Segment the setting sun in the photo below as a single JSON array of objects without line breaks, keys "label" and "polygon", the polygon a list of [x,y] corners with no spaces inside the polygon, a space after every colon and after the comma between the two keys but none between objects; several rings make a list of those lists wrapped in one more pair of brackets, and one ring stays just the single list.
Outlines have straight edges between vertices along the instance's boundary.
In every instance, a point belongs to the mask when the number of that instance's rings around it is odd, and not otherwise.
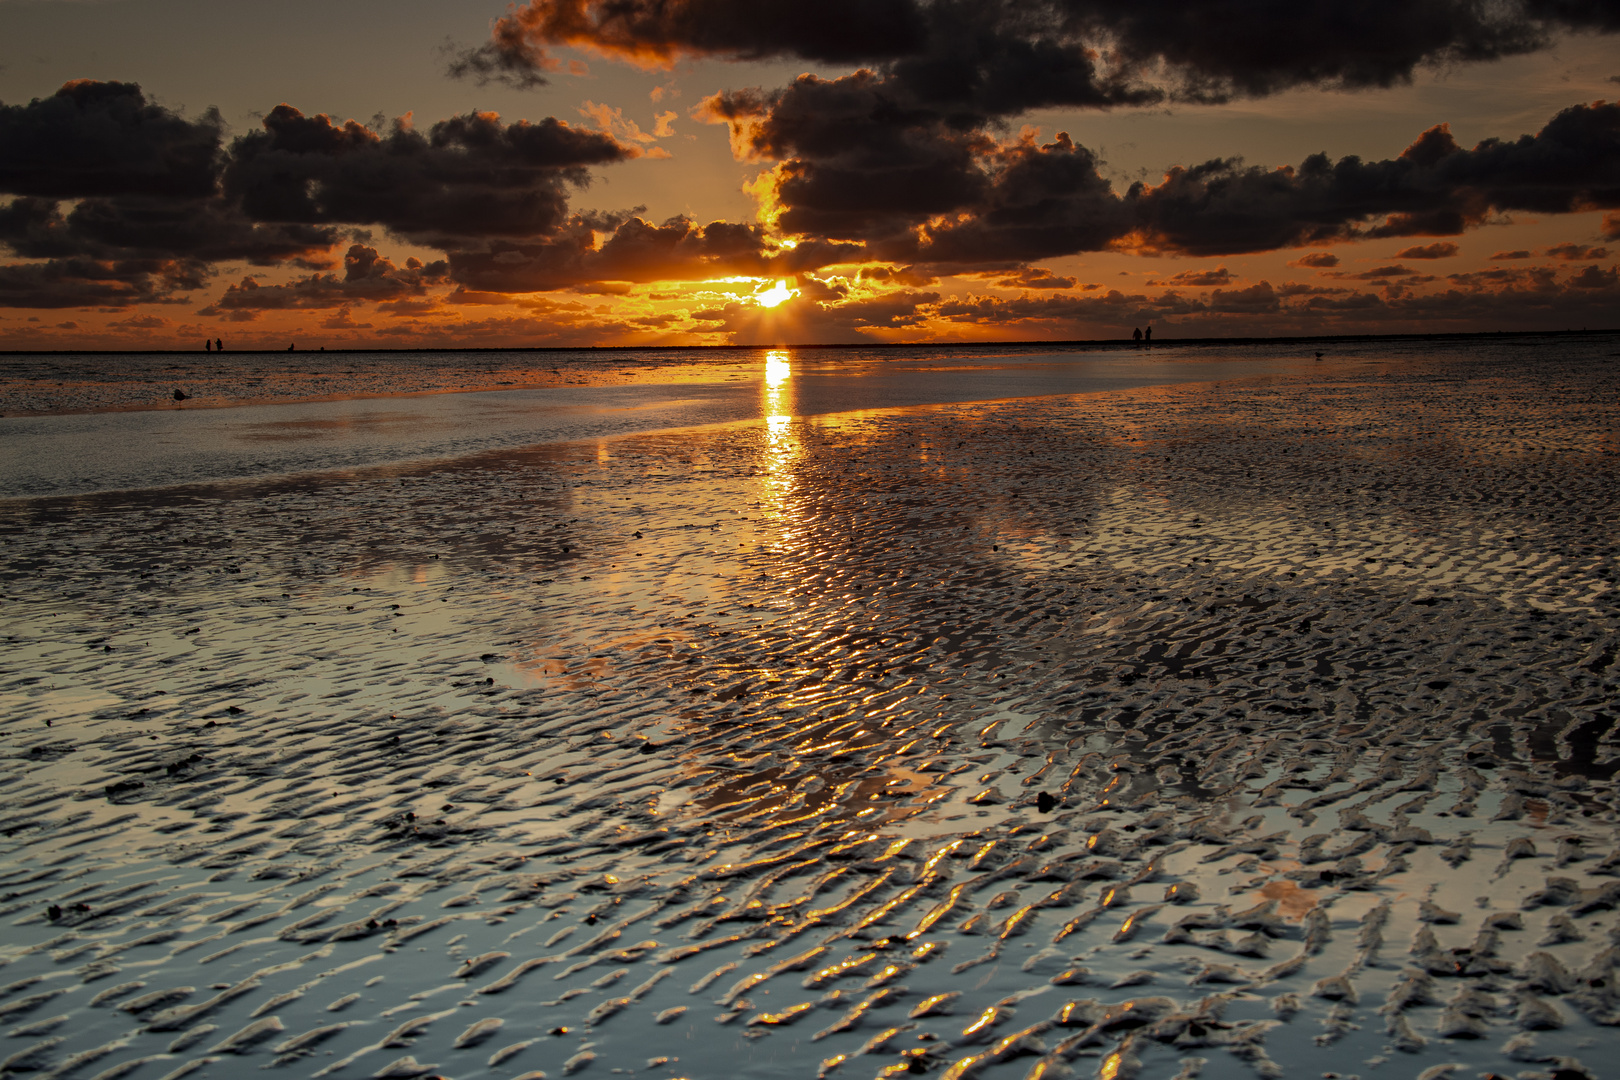
[{"label": "setting sun", "polygon": [[754,299],[761,307],[775,307],[794,296],[798,295],[798,289],[789,289],[785,280],[777,280],[770,288],[755,294]]}]

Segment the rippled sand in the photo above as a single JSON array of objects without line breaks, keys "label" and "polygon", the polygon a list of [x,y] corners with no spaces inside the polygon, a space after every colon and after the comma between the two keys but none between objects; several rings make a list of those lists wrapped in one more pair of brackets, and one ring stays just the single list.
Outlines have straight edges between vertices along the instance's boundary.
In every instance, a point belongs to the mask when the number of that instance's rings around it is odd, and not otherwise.
[{"label": "rippled sand", "polygon": [[1616,379],[1601,366],[1547,356],[1531,376],[1447,364],[1059,398],[905,409],[644,435],[319,480],[1,504],[4,740],[0,1068],[42,1077],[323,1076],[985,1077],[1572,1076],[1601,1072],[1620,1020],[1620,852],[1616,830]]}]

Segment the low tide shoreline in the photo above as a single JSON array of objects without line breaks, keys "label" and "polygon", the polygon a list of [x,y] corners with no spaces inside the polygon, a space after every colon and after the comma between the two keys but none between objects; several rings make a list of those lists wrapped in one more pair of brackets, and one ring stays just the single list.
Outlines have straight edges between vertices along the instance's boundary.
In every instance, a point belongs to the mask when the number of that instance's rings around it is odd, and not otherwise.
[{"label": "low tide shoreline", "polygon": [[289,1076],[816,1077],[1294,1076],[1597,1075],[1620,1014],[1620,805],[1616,801],[1616,380],[1608,365],[1549,352],[1484,370],[1443,360],[1258,380],[799,417],[537,447],[283,483],[2,503],[5,762],[1,1013],[11,1061],[56,1077],[226,1077],[263,1065]]}]

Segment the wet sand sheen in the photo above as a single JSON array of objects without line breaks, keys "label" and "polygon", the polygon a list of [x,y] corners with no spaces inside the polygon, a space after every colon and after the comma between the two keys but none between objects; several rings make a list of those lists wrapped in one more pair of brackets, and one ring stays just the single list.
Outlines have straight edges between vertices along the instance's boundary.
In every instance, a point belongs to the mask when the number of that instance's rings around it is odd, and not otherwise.
[{"label": "wet sand sheen", "polygon": [[1361,1075],[1542,1074],[1598,1061],[1620,1015],[1620,874],[1613,788],[1615,383],[1601,366],[1548,357],[1532,376],[1436,361],[1393,381],[1379,372],[859,413],[647,434],[305,481],[6,504],[5,661],[4,1068],[87,1078],[239,1075],[246,1066],[299,1076],[636,1074],[699,1077]]}]

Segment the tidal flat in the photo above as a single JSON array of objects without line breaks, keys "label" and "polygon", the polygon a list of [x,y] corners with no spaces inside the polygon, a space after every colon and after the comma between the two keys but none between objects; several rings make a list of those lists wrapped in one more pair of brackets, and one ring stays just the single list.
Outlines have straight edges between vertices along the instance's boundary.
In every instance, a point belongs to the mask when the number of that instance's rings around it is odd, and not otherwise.
[{"label": "tidal flat", "polygon": [[311,1077],[1002,1078],[1599,1077],[1620,1033],[1620,604],[1620,392],[1614,335],[1359,354],[1233,377],[1099,391],[809,413],[792,405],[799,358],[762,352],[748,371],[756,418],[483,451],[447,459],[139,490],[0,500],[0,1074],[46,1078]]}]

